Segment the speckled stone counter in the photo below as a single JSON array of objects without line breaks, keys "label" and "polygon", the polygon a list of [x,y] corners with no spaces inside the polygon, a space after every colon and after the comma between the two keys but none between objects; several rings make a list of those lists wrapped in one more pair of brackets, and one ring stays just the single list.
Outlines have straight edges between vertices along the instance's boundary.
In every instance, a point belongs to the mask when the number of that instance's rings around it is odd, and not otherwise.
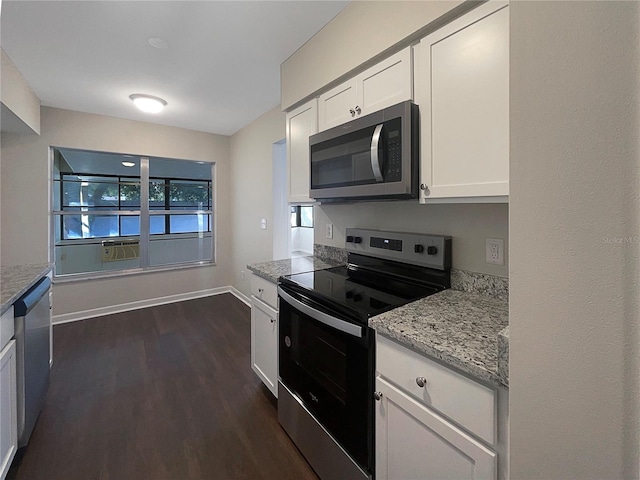
[{"label": "speckled stone counter", "polygon": [[314,256],[306,256],[280,260],[270,261],[250,265],[246,265],[248,269],[258,276],[275,283],[280,276],[285,275],[300,273],[329,268],[339,265],[340,263],[325,259],[321,259]]},{"label": "speckled stone counter", "polygon": [[0,314],[4,313],[14,302],[41,278],[47,274],[52,269],[52,265],[47,263],[40,264],[31,264],[12,266],[0,266]]},{"label": "speckled stone counter", "polygon": [[508,302],[483,295],[450,289],[408,304],[371,318],[368,325],[376,331],[418,351],[428,355],[494,386],[508,386],[508,382],[498,374],[498,333],[508,325]]},{"label": "speckled stone counter", "polygon": [[509,382],[509,325],[506,328],[499,332],[498,337],[498,374],[503,384],[508,386]]}]

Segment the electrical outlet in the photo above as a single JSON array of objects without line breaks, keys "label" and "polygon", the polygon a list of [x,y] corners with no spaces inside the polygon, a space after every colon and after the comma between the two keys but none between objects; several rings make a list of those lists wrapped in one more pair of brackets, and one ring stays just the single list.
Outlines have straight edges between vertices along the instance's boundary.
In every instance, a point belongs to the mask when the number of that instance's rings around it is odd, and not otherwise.
[{"label": "electrical outlet", "polygon": [[491,264],[504,265],[504,239],[496,239],[486,238],[486,263]]},{"label": "electrical outlet", "polygon": [[333,239],[333,224],[329,223],[327,223],[326,226],[326,238],[329,239]]},{"label": "electrical outlet", "polygon": [[268,219],[265,218],[261,219],[260,226],[261,229],[266,230],[267,228],[267,220]]}]

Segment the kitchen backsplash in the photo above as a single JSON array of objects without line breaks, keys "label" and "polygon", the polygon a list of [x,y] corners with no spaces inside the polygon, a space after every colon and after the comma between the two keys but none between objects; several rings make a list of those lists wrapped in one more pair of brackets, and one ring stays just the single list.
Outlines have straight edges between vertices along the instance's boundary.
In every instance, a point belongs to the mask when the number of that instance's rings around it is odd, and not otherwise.
[{"label": "kitchen backsplash", "polygon": [[[509,209],[507,204],[437,204],[421,205],[416,201],[398,201],[396,202],[361,202],[350,204],[329,204],[314,206],[314,243],[344,248],[346,229],[350,227],[402,232],[448,235],[452,237],[452,267],[459,270],[482,273],[500,277],[508,277],[509,251]],[[486,240],[488,239],[504,239],[504,266],[486,263]],[[330,231],[331,238],[327,238],[327,224],[333,225]]]},{"label": "kitchen backsplash", "polygon": [[501,300],[508,301],[509,289],[509,279],[505,278],[486,274],[454,269],[451,270],[451,288],[457,290],[486,295]]},{"label": "kitchen backsplash", "polygon": [[338,262],[346,264],[347,260],[347,251],[343,248],[320,244],[314,243],[314,256],[318,257],[323,260],[326,260]]},{"label": "kitchen backsplash", "polygon": [[[508,301],[509,289],[509,282],[508,278],[456,269],[452,269],[451,274],[451,289],[486,295],[501,300]],[[314,256],[322,260],[342,263],[346,263],[347,259],[347,251],[343,248],[314,243]]]}]

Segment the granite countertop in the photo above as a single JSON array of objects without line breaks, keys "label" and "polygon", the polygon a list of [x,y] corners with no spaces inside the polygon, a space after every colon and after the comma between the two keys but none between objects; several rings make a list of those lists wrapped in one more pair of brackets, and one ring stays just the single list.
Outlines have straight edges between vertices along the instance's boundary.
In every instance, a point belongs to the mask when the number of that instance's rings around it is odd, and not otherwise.
[{"label": "granite countertop", "polygon": [[30,264],[11,266],[0,266],[0,316],[23,294],[41,278],[51,271],[54,265],[47,263],[41,263],[39,264]]},{"label": "granite countertop", "polygon": [[506,356],[502,355],[500,369],[498,359],[498,339],[500,331],[507,330],[507,349],[508,345],[508,301],[474,293],[449,289],[436,294],[405,305],[369,319],[369,325],[378,332],[420,352],[426,354],[494,386],[508,386],[508,349]]},{"label": "granite countertop", "polygon": [[303,257],[297,257],[288,259],[271,261],[248,265],[247,268],[258,276],[277,284],[279,276],[298,273],[302,273],[334,267],[340,265],[340,263],[325,259],[321,259],[315,256],[307,256]]}]

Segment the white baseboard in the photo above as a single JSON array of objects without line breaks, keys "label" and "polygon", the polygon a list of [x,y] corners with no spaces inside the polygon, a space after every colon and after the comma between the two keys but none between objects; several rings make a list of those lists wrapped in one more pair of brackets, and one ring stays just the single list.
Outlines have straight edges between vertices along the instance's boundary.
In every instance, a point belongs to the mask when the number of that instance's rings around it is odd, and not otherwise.
[{"label": "white baseboard", "polygon": [[251,303],[250,298],[235,288],[235,287],[231,286],[230,288],[229,286],[229,293],[233,294],[233,295],[248,306],[251,307]]},{"label": "white baseboard", "polygon": [[244,303],[250,306],[250,301],[246,296],[233,287],[229,286],[216,288],[154,298],[150,299],[119,304],[63,314],[53,316],[52,322],[54,325],[77,321],[113,314],[171,303],[227,293],[231,293]]}]

